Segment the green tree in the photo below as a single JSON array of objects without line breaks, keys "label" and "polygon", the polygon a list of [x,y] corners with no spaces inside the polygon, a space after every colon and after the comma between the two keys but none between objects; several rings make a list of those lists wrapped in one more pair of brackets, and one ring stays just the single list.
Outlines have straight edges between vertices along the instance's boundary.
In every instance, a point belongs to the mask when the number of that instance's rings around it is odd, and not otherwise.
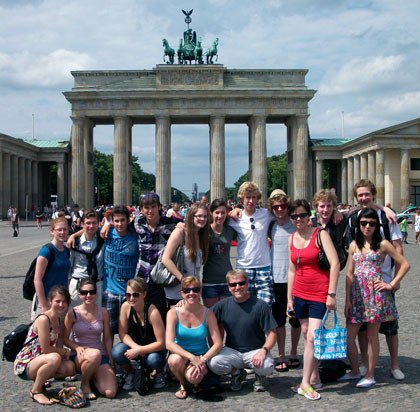
[{"label": "green tree", "polygon": [[106,154],[95,150],[94,155],[94,179],[95,195],[94,199],[97,204],[113,204],[113,154]]}]

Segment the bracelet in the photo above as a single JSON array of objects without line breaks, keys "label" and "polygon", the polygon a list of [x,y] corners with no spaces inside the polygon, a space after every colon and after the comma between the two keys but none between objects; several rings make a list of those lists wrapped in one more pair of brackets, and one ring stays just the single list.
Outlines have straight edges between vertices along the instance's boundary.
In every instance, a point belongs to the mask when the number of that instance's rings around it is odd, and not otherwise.
[{"label": "bracelet", "polygon": [[391,283],[387,283],[391,286],[391,292],[394,292],[395,291],[394,287]]},{"label": "bracelet", "polygon": [[206,364],[208,362],[207,358],[203,355],[201,355],[201,357],[205,362]]}]

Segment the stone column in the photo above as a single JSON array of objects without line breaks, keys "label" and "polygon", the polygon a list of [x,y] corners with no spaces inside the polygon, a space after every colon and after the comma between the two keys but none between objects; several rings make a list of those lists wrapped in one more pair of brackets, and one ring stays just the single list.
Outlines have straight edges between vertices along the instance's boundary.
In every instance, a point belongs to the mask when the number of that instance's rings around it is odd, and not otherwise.
[{"label": "stone column", "polygon": [[374,151],[369,151],[368,154],[368,172],[367,174],[368,178],[371,182],[375,182],[376,174],[376,155]]},{"label": "stone column", "polygon": [[360,178],[363,179],[367,179],[368,177],[368,162],[367,153],[362,153],[360,156]]},{"label": "stone column", "polygon": [[168,205],[171,200],[171,147],[170,124],[170,120],[169,116],[156,116],[155,142],[156,170],[156,191],[160,198],[161,203],[164,205]]},{"label": "stone column", "polygon": [[225,118],[221,116],[219,117],[211,117],[210,122],[210,197],[211,201],[218,198],[223,199],[225,198]]},{"label": "stone column", "polygon": [[266,137],[266,116],[257,115],[259,116],[253,116],[251,120],[252,148],[252,178],[254,182],[259,188],[262,194],[261,200],[263,205],[266,205],[267,195],[267,160]]},{"label": "stone column", "polygon": [[28,196],[28,210],[30,214],[31,212],[32,204],[34,204],[32,193],[31,169],[31,160],[27,159],[25,161],[25,192]]},{"label": "stone column", "polygon": [[18,190],[18,157],[15,155],[11,155],[11,177],[10,181],[11,189],[11,198],[13,206],[13,207],[19,207]]},{"label": "stone column", "polygon": [[341,164],[342,164],[341,173],[341,201],[344,205],[345,204],[349,203],[348,198],[348,178],[347,163],[347,159],[342,159]]},{"label": "stone column", "polygon": [[385,204],[385,190],[384,167],[384,150],[379,148],[376,152],[376,181],[375,183],[377,191],[376,199],[376,203],[383,205]]},{"label": "stone column", "polygon": [[[64,167],[64,163],[63,161],[59,161],[58,163],[57,161],[57,189],[58,203],[58,207],[60,207],[64,206],[65,202],[65,184]],[[82,207],[86,208],[89,206],[85,205],[83,205],[85,206],[79,205]]]},{"label": "stone column", "polygon": [[[84,123],[84,128],[83,132],[84,138],[84,154],[85,176],[85,204],[82,206],[87,209],[93,208],[94,204],[94,190],[93,186],[94,176],[94,166],[93,161],[94,157],[93,144],[93,129],[95,125],[90,119],[86,119]],[[63,170],[63,180],[64,178],[64,168]],[[61,200],[59,197],[59,201]]]},{"label": "stone column", "polygon": [[6,215],[7,217],[7,210],[9,205],[5,206],[5,197],[3,191],[4,191],[4,187],[9,183],[4,183],[3,157],[3,153],[0,149],[0,220],[2,220]]},{"label": "stone column", "polygon": [[401,170],[400,205],[400,209],[407,207],[409,203],[409,160],[410,158],[408,149],[401,149]]},{"label": "stone column", "polygon": [[132,122],[130,121],[129,129],[127,139],[128,137],[128,143],[126,147],[127,153],[126,153],[128,161],[127,166],[127,180],[126,189],[127,203],[131,205],[133,202],[133,191],[132,186],[133,188],[132,177]]},{"label": "stone column", "polygon": [[301,198],[304,199],[309,199],[310,196],[309,191],[309,181],[308,177],[309,173],[308,166],[308,134],[307,115],[298,115],[296,118],[296,140],[294,144],[294,157],[293,161],[294,175],[294,198],[297,199]]},{"label": "stone column", "polygon": [[71,116],[73,123],[71,133],[72,160],[71,185],[71,203],[73,204],[77,203],[83,208],[85,204],[85,170],[84,147],[84,124],[86,119],[83,117],[77,117]]},{"label": "stone column", "polygon": [[348,179],[348,204],[353,205],[357,204],[357,198],[356,200],[353,193],[354,179],[354,162],[352,157],[351,157],[347,159],[348,163],[347,171]]},{"label": "stone column", "polygon": [[113,180],[113,197],[114,205],[118,205],[122,204],[126,205],[130,202],[127,196],[128,172],[129,167],[128,148],[130,142],[129,135],[130,137],[131,122],[128,117],[116,117],[114,120],[114,165],[113,169],[114,173]]},{"label": "stone column", "polygon": [[323,189],[323,160],[321,159],[317,159],[316,162],[316,191]]},{"label": "stone column", "polygon": [[32,161],[31,164],[31,181],[33,197],[33,203],[34,201],[36,207],[41,206],[45,206],[41,204],[41,199],[39,198],[38,183],[38,162],[36,161]]},{"label": "stone column", "polygon": [[359,155],[355,155],[354,158],[354,162],[353,166],[354,170],[353,169],[354,175],[354,184],[360,181],[360,157]]},{"label": "stone column", "polygon": [[18,188],[18,211],[21,216],[25,217],[26,204],[25,181],[25,160],[23,157],[19,157],[18,160],[18,174],[17,183],[16,181]]},{"label": "stone column", "polygon": [[[11,155],[8,153],[4,153],[3,158],[3,166],[2,170],[3,182],[3,202],[6,206],[5,207],[7,208],[13,203],[12,198],[12,193],[11,189],[12,185],[11,176]],[[1,213],[4,213],[3,209]]]}]

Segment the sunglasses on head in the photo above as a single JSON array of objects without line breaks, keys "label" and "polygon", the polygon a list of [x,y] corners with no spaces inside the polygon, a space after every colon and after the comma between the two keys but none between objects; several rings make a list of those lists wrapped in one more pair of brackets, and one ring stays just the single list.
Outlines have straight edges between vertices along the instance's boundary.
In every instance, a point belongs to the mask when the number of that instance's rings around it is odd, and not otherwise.
[{"label": "sunglasses on head", "polygon": [[377,223],[376,221],[360,221],[360,225],[363,227],[366,227],[368,225],[373,228],[376,227]]},{"label": "sunglasses on head", "polygon": [[273,204],[272,209],[276,211],[279,210],[284,210],[288,207],[287,206],[286,204],[277,204],[279,205],[274,205]]},{"label": "sunglasses on head", "polygon": [[128,301],[131,298],[137,298],[141,295],[140,294],[139,292],[135,292],[131,293],[126,292],[125,295],[125,297]]},{"label": "sunglasses on head", "polygon": [[245,281],[233,282],[229,282],[229,287],[243,286],[246,285],[247,281],[243,280]]},{"label": "sunglasses on head", "polygon": [[140,199],[146,199],[150,198],[154,199],[158,199],[160,197],[155,193],[145,193],[140,196]]},{"label": "sunglasses on head", "polygon": [[303,219],[309,216],[309,213],[305,212],[306,213],[295,214],[291,214],[290,217],[292,220]]},{"label": "sunglasses on head", "polygon": [[189,292],[198,293],[201,291],[201,287],[185,287],[187,288],[182,288],[182,292],[186,294],[191,293]]},{"label": "sunglasses on head", "polygon": [[92,295],[96,295],[97,291],[96,289],[92,289],[90,290],[81,290],[80,289],[79,294],[83,296],[87,296],[88,294]]}]

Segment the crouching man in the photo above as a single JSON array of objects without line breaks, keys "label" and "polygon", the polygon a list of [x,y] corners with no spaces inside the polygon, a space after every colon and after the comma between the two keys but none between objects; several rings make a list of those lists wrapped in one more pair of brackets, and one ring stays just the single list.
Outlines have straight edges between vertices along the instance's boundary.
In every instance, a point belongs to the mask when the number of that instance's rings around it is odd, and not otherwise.
[{"label": "crouching man", "polygon": [[219,302],[212,308],[215,314],[222,334],[226,332],[226,346],[215,356],[210,360],[208,365],[211,371],[218,375],[231,372],[232,377],[230,387],[231,391],[240,391],[247,374],[244,368],[253,369],[255,373],[254,392],[265,392],[269,383],[267,377],[273,372],[275,363],[270,351],[276,342],[276,331],[277,325],[273,317],[269,305],[255,296],[251,296],[248,291],[248,275],[243,269],[235,269],[228,272],[226,277],[231,297]]}]

